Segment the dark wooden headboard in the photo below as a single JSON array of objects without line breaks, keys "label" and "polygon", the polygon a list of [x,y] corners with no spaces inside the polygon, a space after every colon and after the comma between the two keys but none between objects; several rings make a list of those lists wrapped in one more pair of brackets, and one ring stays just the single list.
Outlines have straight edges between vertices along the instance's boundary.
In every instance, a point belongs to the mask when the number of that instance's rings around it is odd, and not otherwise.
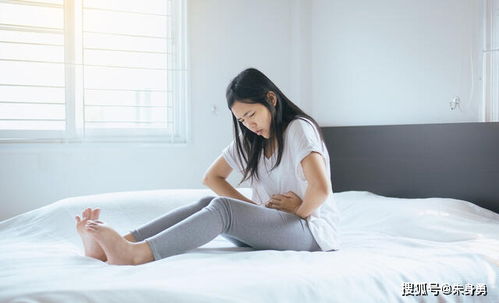
[{"label": "dark wooden headboard", "polygon": [[489,122],[485,123],[463,123],[366,126],[322,127],[331,162],[331,173],[333,192],[338,192],[354,190],[368,191],[385,196],[404,198],[444,197],[465,200],[499,213],[499,122]]}]

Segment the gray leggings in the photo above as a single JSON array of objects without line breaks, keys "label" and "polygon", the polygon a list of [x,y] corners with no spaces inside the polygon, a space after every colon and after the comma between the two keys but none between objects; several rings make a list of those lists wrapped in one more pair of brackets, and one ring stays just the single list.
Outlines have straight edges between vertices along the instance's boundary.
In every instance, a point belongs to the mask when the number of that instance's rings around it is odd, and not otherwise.
[{"label": "gray leggings", "polygon": [[218,197],[207,196],[192,204],[174,209],[166,214],[155,219],[134,230],[130,231],[137,241],[146,241],[150,247],[156,260],[183,253],[187,251],[201,246],[209,242],[219,235],[230,241],[239,247],[250,247],[256,249],[309,251],[322,251],[310,231],[306,221],[298,216],[290,213],[257,205],[236,199],[222,196]]}]

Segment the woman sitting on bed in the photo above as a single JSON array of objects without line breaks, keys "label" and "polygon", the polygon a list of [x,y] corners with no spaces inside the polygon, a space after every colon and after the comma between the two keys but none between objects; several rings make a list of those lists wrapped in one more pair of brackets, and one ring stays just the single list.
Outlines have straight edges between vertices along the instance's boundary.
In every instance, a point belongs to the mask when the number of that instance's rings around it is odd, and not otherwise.
[{"label": "woman sitting on bed", "polygon": [[[339,249],[337,230],[339,216],[333,197],[330,176],[329,154],[323,140],[321,131],[314,119],[306,114],[286,97],[273,82],[258,70],[251,68],[243,71],[232,80],[226,90],[227,104],[232,113],[235,137],[208,169],[203,182],[219,196],[207,196],[192,204],[177,208],[134,230],[123,236],[98,219],[100,209],[86,209],[82,214],[82,218],[76,215],[76,227],[82,239],[86,255],[113,264],[124,264],[137,265],[180,254],[204,245],[220,235],[238,246],[269,250],[326,251]],[[225,180],[235,168],[243,175],[240,184],[248,179],[253,191],[251,200],[241,194]]]}]

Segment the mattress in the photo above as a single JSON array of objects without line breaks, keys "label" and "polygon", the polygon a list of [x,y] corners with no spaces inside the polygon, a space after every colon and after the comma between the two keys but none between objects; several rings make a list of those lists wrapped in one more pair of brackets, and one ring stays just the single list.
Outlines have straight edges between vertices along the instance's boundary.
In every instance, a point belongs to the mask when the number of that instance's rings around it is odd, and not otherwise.
[{"label": "mattress", "polygon": [[[74,217],[87,207],[101,207],[101,219],[122,234],[168,211],[214,193],[207,189],[171,189],[167,190],[120,192],[65,198],[48,205],[0,222],[0,302],[243,302],[499,302],[499,214],[487,210],[467,201],[445,198],[407,199],[380,196],[367,191],[350,191],[334,193],[334,201],[342,214],[339,229],[341,243],[340,251],[312,252],[261,250],[236,246],[221,236],[200,247],[179,255],[136,266],[110,265],[102,261],[84,256],[82,244],[76,231]],[[458,291],[461,286],[476,290],[464,293]],[[241,188],[243,194],[251,197],[251,189]]]}]

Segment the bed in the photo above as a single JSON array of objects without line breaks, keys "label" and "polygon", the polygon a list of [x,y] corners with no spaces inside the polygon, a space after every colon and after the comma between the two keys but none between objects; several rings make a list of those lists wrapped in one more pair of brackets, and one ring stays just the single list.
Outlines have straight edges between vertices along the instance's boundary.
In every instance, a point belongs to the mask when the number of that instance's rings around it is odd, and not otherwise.
[{"label": "bed", "polygon": [[[221,236],[206,244],[184,254],[137,266],[114,266],[82,255],[82,245],[74,226],[74,217],[87,207],[102,208],[101,218],[122,233],[165,212],[213,193],[208,189],[172,189],[145,191],[118,192],[67,198],[0,222],[0,302],[494,302],[499,301],[499,123],[463,123],[454,124],[328,127],[323,128],[331,159],[334,197],[342,216],[340,231],[342,249],[330,252],[310,252],[259,250],[236,246]],[[243,194],[250,196],[251,188],[238,188]]]}]

